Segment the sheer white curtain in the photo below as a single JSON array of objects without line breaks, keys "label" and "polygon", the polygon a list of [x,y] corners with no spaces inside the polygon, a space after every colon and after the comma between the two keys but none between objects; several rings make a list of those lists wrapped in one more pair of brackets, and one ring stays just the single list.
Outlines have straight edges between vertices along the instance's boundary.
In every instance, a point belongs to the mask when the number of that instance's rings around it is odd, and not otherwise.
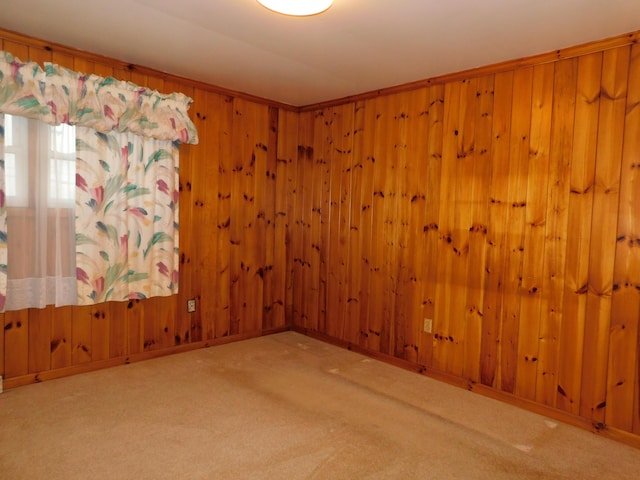
[{"label": "sheer white curtain", "polygon": [[7,283],[6,310],[15,310],[27,308],[42,308],[49,304],[58,306],[77,304],[75,257],[75,128],[67,125],[50,126],[42,122],[18,116],[5,115],[4,145],[7,216],[7,243],[10,253],[7,264]]}]

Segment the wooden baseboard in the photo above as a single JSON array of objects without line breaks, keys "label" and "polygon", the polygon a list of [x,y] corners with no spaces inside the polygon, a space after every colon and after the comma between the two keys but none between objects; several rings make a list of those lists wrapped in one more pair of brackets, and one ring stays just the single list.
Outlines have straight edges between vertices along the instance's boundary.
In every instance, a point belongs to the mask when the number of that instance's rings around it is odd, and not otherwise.
[{"label": "wooden baseboard", "polygon": [[595,424],[588,419],[565,412],[546,405],[522,398],[510,393],[500,391],[478,383],[402,359],[378,352],[347,341],[341,340],[319,332],[294,325],[290,330],[367,356],[429,377],[479,394],[518,407],[563,423],[571,425],[628,445],[640,449],[640,436],[603,424]]},{"label": "wooden baseboard", "polygon": [[26,385],[73,375],[151,359],[184,352],[226,344],[272,334],[288,331],[289,326],[280,327],[213,339],[205,341],[196,342],[119,357],[101,361],[91,362],[40,372],[4,379],[4,390]]}]

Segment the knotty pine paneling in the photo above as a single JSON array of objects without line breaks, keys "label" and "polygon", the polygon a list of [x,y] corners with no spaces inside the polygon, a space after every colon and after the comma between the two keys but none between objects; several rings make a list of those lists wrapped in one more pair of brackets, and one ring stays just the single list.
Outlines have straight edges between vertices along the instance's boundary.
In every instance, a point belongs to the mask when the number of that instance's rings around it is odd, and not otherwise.
[{"label": "knotty pine paneling", "polygon": [[[622,438],[640,439],[640,228],[638,182],[640,158],[640,50],[637,34],[394,88],[296,111],[201,84],[1,31],[2,46],[22,59],[51,60],[72,69],[109,75],[162,91],[182,90],[195,100],[190,111],[202,138],[199,146],[181,146],[180,238],[181,292],[175,297],[83,307],[7,312],[0,321],[0,369],[10,386],[255,335],[290,326],[432,374],[475,390],[564,418]],[[185,303],[196,298],[199,311],[187,315]],[[433,320],[431,333],[423,330],[425,318]]]},{"label": "knotty pine paneling", "polygon": [[[468,382],[469,388],[502,392],[512,398],[543,405],[601,429],[640,433],[638,327],[640,312],[640,198],[637,193],[640,156],[640,82],[640,45],[634,43],[566,58],[465,77],[460,75],[411,90],[303,110],[299,118],[299,159],[293,223],[293,318],[296,328],[388,358],[411,363],[417,368]],[[423,331],[424,319],[433,319],[432,333]]]},{"label": "knotty pine paneling", "polygon": [[[285,312],[286,286],[292,283],[287,267],[289,222],[292,215],[297,155],[297,112],[225,93],[196,83],[43,42],[0,30],[0,46],[22,60],[51,61],[81,72],[113,77],[167,93],[178,90],[194,99],[190,113],[198,129],[200,144],[180,146],[180,291],[176,296],[124,302],[111,302],[94,306],[32,309],[0,315],[0,372],[8,387],[183,350],[250,337],[286,328]],[[186,310],[186,300],[196,298],[197,312],[190,314]],[[291,135],[280,135],[281,128]]]},{"label": "knotty pine paneling", "polygon": [[[294,265],[294,253],[292,248],[291,229],[290,223],[294,217],[295,200],[297,191],[298,127],[299,116],[297,112],[279,110],[277,120],[277,126],[273,125],[281,133],[277,139],[278,143],[275,176],[275,190],[284,194],[275,195],[275,231],[273,259],[274,268],[278,265],[287,265],[283,276],[282,272],[273,276],[273,293],[270,297],[274,302],[270,305],[272,322],[276,322],[284,315],[287,326],[291,325],[293,319]],[[272,178],[274,171],[268,172]]]},{"label": "knotty pine paneling", "polygon": [[607,398],[608,408],[606,413],[605,422],[625,430],[640,432],[640,401],[638,388],[640,371],[638,367],[638,345],[640,301],[640,211],[640,156],[638,149],[640,142],[640,48],[634,47],[631,52],[627,91],[624,135],[621,166],[621,175],[611,307],[610,343],[607,378]]}]

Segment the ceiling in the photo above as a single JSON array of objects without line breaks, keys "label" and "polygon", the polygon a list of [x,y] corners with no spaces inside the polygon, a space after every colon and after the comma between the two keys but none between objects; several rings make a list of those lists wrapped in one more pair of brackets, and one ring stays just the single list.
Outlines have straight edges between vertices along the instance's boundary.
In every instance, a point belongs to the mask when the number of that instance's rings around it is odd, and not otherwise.
[{"label": "ceiling", "polygon": [[640,0],[337,0],[325,14],[302,18],[274,14],[253,0],[89,0],[0,0],[0,27],[5,29],[226,88],[297,106],[308,105],[507,60],[519,58],[634,31],[640,29]]}]

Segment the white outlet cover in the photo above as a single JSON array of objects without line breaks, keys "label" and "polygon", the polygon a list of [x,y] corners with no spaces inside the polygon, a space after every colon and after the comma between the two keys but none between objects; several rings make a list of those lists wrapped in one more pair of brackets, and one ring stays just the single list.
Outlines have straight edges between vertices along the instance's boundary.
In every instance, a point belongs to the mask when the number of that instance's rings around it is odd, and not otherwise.
[{"label": "white outlet cover", "polygon": [[189,299],[187,302],[187,310],[190,314],[191,313],[196,311],[196,300],[194,299]]},{"label": "white outlet cover", "polygon": [[426,318],[424,318],[424,320],[423,329],[425,333],[431,333],[432,331],[432,319]]}]

